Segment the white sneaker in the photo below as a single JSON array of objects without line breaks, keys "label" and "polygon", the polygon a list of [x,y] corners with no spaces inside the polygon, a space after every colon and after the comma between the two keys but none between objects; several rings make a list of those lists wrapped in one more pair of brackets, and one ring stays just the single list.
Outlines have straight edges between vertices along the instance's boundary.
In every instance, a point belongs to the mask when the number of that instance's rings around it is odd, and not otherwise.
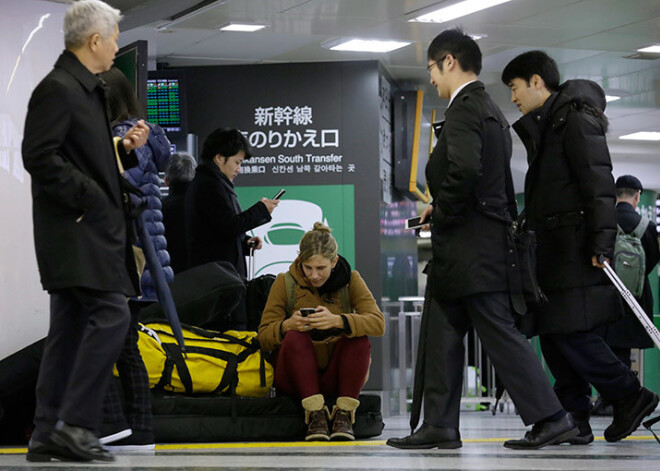
[{"label": "white sneaker", "polygon": [[130,428],[126,428],[104,436],[99,438],[99,442],[103,445],[105,445],[116,442],[130,436],[132,434],[132,430]]}]

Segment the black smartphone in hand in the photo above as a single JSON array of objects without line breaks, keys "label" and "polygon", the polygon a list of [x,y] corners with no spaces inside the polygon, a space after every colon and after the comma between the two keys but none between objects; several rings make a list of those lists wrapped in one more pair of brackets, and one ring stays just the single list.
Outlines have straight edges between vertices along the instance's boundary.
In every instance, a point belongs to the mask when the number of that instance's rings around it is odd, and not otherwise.
[{"label": "black smartphone in hand", "polygon": [[302,308],[301,307],[300,312],[303,317],[307,317],[307,316],[316,312],[315,308]]},{"label": "black smartphone in hand", "polygon": [[282,189],[271,199],[275,200],[279,200],[281,197],[286,191],[287,190]]}]

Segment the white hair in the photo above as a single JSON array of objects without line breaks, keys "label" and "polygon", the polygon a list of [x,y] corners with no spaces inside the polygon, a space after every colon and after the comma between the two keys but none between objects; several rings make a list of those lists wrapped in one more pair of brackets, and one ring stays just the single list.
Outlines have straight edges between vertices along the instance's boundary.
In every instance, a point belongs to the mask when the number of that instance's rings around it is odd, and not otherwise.
[{"label": "white hair", "polygon": [[64,25],[65,46],[67,49],[81,47],[91,35],[98,33],[104,39],[110,38],[115,32],[115,27],[122,18],[120,10],[114,8],[100,0],[77,0],[70,5],[65,14]]}]

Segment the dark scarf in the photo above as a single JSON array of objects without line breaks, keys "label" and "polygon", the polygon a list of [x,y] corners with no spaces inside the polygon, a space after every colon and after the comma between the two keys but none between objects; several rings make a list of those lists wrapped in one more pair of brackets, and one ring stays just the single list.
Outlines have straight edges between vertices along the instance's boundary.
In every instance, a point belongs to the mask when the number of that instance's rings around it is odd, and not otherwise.
[{"label": "dark scarf", "polygon": [[323,297],[338,291],[341,288],[349,283],[351,275],[351,267],[348,261],[342,256],[338,254],[338,261],[334,268],[333,268],[330,276],[322,286],[318,288],[319,295]]}]

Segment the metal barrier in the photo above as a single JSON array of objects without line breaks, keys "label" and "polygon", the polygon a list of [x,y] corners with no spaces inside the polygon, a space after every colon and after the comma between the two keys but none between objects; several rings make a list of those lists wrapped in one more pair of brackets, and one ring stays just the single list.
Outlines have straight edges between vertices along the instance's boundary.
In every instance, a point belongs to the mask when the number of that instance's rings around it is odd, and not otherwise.
[{"label": "metal barrier", "polygon": [[[408,414],[408,405],[412,400],[412,384],[414,375],[424,298],[417,296],[404,296],[395,301],[383,301],[383,309],[387,314],[389,322],[388,331],[397,338],[390,338],[391,345],[397,347],[393,350],[391,359],[393,384],[396,398],[390,406],[390,411],[403,415]],[[482,348],[481,342],[471,328],[464,340],[465,354],[464,364],[463,387],[461,397],[461,408],[465,410],[476,410],[479,404],[489,404],[492,410],[496,401],[495,396],[496,391],[495,370]],[[502,400],[507,401],[506,397]]]}]

